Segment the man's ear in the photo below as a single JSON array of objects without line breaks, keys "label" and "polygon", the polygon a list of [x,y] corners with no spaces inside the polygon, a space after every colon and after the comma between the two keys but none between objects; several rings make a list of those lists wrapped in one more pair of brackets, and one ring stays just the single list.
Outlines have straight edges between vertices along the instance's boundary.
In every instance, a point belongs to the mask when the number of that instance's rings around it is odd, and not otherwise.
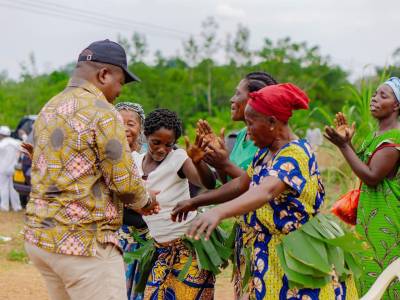
[{"label": "man's ear", "polygon": [[105,67],[101,67],[97,73],[97,78],[98,80],[102,85],[107,83],[107,76],[110,71]]}]

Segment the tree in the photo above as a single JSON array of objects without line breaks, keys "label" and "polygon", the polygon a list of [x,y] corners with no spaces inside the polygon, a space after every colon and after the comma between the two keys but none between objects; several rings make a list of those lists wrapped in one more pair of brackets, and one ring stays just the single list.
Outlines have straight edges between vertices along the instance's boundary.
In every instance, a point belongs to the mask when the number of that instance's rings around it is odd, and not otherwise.
[{"label": "tree", "polygon": [[155,63],[157,67],[164,67],[166,63],[167,60],[166,59],[163,55],[161,51],[162,50],[156,50],[154,54],[155,59]]},{"label": "tree", "polygon": [[235,60],[238,65],[246,65],[244,64],[250,65],[251,63],[251,58],[252,54],[249,48],[249,46],[250,32],[248,28],[240,24],[238,24],[238,26],[236,34],[234,38],[232,47],[234,60]]},{"label": "tree", "polygon": [[20,63],[21,71],[21,78],[25,79],[26,78],[30,78],[34,77],[38,75],[38,71],[36,63],[36,59],[34,54],[32,51],[29,55],[28,60],[28,62],[24,62]]},{"label": "tree", "polygon": [[185,60],[189,67],[193,68],[194,67],[198,64],[200,57],[200,48],[198,44],[193,36],[190,36],[189,39],[183,42],[183,46],[184,56]]},{"label": "tree", "polygon": [[209,17],[204,21],[202,23],[202,30],[201,34],[202,40],[202,46],[201,48],[204,55],[203,58],[207,63],[207,100],[208,112],[210,116],[212,113],[212,68],[214,63],[213,58],[214,54],[216,53],[220,45],[219,41],[217,39],[217,31],[219,26],[213,17]]},{"label": "tree", "polygon": [[183,42],[183,46],[184,56],[186,62],[188,66],[189,76],[189,82],[192,87],[192,94],[196,104],[198,103],[197,90],[196,86],[194,83],[194,70],[198,63],[199,63],[200,57],[200,48],[198,44],[193,36],[190,36],[188,40]]},{"label": "tree", "polygon": [[132,43],[129,52],[130,61],[133,63],[140,61],[144,61],[142,60],[147,56],[148,52],[148,46],[147,41],[145,35],[143,35],[137,32],[134,32],[134,33],[131,40]]},{"label": "tree", "polygon": [[123,47],[127,54],[128,53],[129,53],[131,49],[131,45],[129,41],[126,37],[124,37],[120,34],[118,34],[117,38],[117,42]]},{"label": "tree", "polygon": [[0,85],[8,81],[8,72],[6,70],[2,70],[1,72],[0,70]]}]

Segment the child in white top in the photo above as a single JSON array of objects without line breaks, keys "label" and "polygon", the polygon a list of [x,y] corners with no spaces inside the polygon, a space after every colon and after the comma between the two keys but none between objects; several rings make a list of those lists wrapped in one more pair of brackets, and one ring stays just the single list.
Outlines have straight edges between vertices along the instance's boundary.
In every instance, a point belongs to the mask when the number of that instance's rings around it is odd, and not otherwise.
[{"label": "child in white top", "polygon": [[163,299],[168,295],[175,295],[170,299],[212,299],[214,290],[214,275],[207,270],[199,270],[195,256],[195,252],[191,253],[193,257],[192,264],[186,277],[182,282],[176,278],[190,255],[190,250],[182,243],[181,238],[187,230],[190,223],[196,215],[196,212],[191,212],[183,223],[173,222],[171,218],[172,209],[181,200],[190,198],[189,191],[189,181],[195,185],[210,189],[215,187],[215,178],[211,170],[201,159],[205,154],[204,150],[206,146],[200,139],[192,146],[187,142],[189,156],[183,149],[174,149],[175,144],[182,132],[182,125],[176,114],[166,109],[157,109],[149,114],[145,120],[144,132],[148,145],[148,151],[136,160],[138,168],[146,182],[147,188],[154,191],[159,191],[157,198],[161,211],[156,215],[143,217],[148,226],[151,236],[155,239],[158,256],[148,280],[144,295],[144,299]]}]

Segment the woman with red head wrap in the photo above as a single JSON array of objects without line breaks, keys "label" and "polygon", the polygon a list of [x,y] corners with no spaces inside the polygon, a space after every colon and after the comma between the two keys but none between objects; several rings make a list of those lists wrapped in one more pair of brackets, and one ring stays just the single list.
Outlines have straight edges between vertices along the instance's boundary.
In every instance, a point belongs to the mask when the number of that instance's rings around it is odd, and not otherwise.
[{"label": "woman with red head wrap", "polygon": [[294,138],[288,124],[294,110],[308,109],[309,100],[304,91],[292,84],[286,83],[266,87],[256,92],[250,94],[250,99],[245,110],[245,117],[250,137],[260,149],[255,156],[247,174],[233,180],[216,190],[198,196],[196,200],[206,206],[218,199],[225,202],[200,215],[193,223],[188,235],[197,238],[204,234],[207,239],[216,226],[224,219],[240,215],[246,231],[243,239],[245,246],[250,252],[250,272],[251,280],[246,289],[246,284],[243,285],[243,294],[249,293],[250,299],[357,299],[357,292],[350,276],[345,282],[339,282],[337,276],[333,276],[333,281],[320,288],[292,288],[277,256],[276,247],[287,234],[298,229],[318,213],[324,199],[324,191],[315,156],[310,146],[305,140]]}]

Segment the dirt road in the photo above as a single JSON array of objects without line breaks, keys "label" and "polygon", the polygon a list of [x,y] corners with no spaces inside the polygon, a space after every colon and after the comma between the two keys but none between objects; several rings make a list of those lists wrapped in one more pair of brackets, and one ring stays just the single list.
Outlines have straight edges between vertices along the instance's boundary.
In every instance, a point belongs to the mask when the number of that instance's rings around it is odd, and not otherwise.
[{"label": "dirt road", "polygon": [[[16,213],[12,212],[8,213],[0,212],[0,236],[7,236],[13,239],[8,242],[0,242],[0,299],[5,300],[47,300],[48,298],[44,282],[41,276],[32,264],[30,264],[23,250],[23,241],[20,233],[23,227],[23,213]],[[220,275],[217,280],[215,300],[233,299],[233,289],[230,280],[230,268]]]}]

